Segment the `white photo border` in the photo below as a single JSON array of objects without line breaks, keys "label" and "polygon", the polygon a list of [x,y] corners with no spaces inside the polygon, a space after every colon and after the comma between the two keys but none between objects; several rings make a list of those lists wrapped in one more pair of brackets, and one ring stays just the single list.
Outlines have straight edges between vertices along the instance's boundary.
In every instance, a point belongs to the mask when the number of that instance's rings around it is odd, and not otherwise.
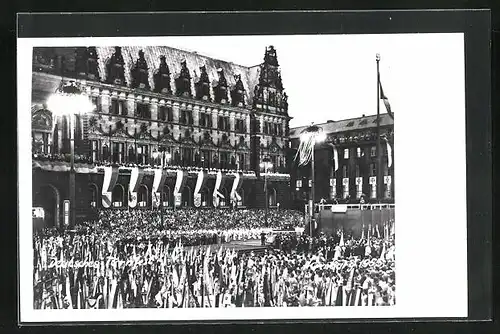
[{"label": "white photo border", "polygon": [[[395,187],[397,249],[396,256],[396,305],[381,307],[248,308],[204,309],[134,309],[112,310],[33,310],[33,292],[31,198],[32,186],[31,159],[31,123],[26,121],[31,115],[32,47],[91,45],[95,46],[134,45],[164,45],[161,37],[65,38],[18,38],[17,53],[18,77],[18,158],[19,210],[18,214],[19,250],[19,319],[21,323],[68,322],[192,321],[203,320],[262,320],[327,319],[460,318],[468,316],[466,177],[465,72],[464,33],[437,34],[403,34],[410,39],[427,35],[430,39],[439,36],[453,41],[457,46],[457,57],[448,61],[453,63],[457,80],[449,81],[446,87],[440,86],[446,78],[428,77],[428,85],[419,87],[412,86],[408,88],[414,98],[402,107],[393,105],[396,114],[395,129],[395,160],[398,166]],[[436,193],[448,193],[454,196],[440,196],[439,206],[420,200]]]}]

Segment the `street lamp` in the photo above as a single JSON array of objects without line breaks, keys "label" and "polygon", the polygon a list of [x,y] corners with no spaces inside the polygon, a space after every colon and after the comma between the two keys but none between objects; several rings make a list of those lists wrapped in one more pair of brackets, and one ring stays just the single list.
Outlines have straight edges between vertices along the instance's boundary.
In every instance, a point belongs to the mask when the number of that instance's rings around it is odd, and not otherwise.
[{"label": "street lamp", "polygon": [[76,82],[72,81],[68,82],[61,81],[61,83],[54,93],[55,94],[50,95],[47,101],[47,108],[56,116],[66,116],[69,118],[70,128],[70,160],[69,183],[70,218],[69,226],[73,227],[75,226],[76,216],[76,211],[75,188],[76,184],[75,180],[76,174],[74,167],[74,149],[75,133],[74,115],[78,114],[82,115],[90,112],[94,109],[88,95],[84,94]]},{"label": "street lamp", "polygon": [[267,174],[269,170],[273,168],[273,165],[270,160],[268,156],[264,157],[261,163],[260,164],[260,168],[264,170],[264,175],[265,185],[264,183],[265,191],[265,226],[267,229],[268,225],[268,218],[267,220],[268,214],[268,199],[267,178]]},{"label": "street lamp", "polygon": [[300,137],[300,142],[308,142],[312,143],[311,152],[311,194],[309,204],[309,211],[310,219],[309,223],[310,227],[310,236],[314,235],[313,234],[312,222],[314,214],[314,205],[315,183],[315,170],[314,151],[314,147],[316,143],[323,143],[326,139],[326,134],[324,133],[322,128],[315,125],[311,125],[302,131]]}]

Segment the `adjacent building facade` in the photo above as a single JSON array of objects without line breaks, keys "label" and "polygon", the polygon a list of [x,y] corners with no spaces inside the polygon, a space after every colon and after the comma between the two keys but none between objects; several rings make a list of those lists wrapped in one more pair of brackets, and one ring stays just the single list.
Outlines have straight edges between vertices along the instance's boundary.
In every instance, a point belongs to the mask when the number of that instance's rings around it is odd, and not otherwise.
[{"label": "adjacent building facade", "polygon": [[[207,171],[207,180],[202,191],[201,206],[211,206],[217,170],[223,173],[221,191],[225,196],[220,205],[229,206],[229,194],[235,173],[242,175],[240,206],[263,207],[266,199],[271,206],[289,207],[290,203],[290,179],[287,161],[289,142],[289,129],[288,102],[281,78],[276,50],[271,46],[265,49],[264,61],[258,66],[247,67],[168,47],[123,47],[34,48],[33,59],[31,124],[32,128],[33,184],[33,206],[45,208],[45,220],[59,226],[63,224],[69,192],[70,133],[71,129],[68,117],[55,115],[47,106],[47,100],[60,86],[70,83],[86,94],[93,104],[93,110],[85,115],[75,115],[74,136],[76,182],[75,186],[77,218],[86,219],[101,208],[101,197],[104,178],[103,166],[118,167],[117,179],[112,190],[112,208],[127,208],[131,168],[140,167],[144,175],[137,190],[139,207],[151,208],[154,177],[151,168],[163,165],[167,176],[161,191],[163,204],[168,208],[174,205],[175,170],[184,170],[188,177],[182,190],[181,206],[192,206],[197,173],[201,170]],[[267,157],[273,164],[267,175],[267,200],[260,164]]]},{"label": "adjacent building facade", "polygon": [[[377,151],[376,147],[377,129],[377,116],[373,115],[337,121],[329,121],[323,124],[317,124],[327,135],[326,142],[317,146],[315,152],[315,201],[318,202],[322,199],[330,203],[334,201],[341,203],[380,203],[394,203],[394,120],[387,114],[380,114],[381,160],[383,180],[377,180]],[[303,207],[309,198],[311,191],[311,163],[309,165],[296,168],[290,168],[291,174],[292,197],[296,207]],[[289,158],[291,162],[300,142],[300,134],[307,126],[290,129],[291,149]],[[377,182],[383,182],[382,191],[382,196],[377,196]],[[337,157],[337,166],[335,162],[335,149]],[[296,162],[290,163],[296,167]]]}]

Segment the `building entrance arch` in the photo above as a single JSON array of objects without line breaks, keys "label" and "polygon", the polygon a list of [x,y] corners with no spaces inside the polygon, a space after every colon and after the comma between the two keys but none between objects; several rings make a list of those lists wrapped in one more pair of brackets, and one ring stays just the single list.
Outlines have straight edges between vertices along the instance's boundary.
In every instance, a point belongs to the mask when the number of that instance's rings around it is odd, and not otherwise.
[{"label": "building entrance arch", "polygon": [[44,184],[35,192],[33,200],[33,208],[43,208],[43,217],[33,218],[34,229],[37,230],[42,228],[51,227],[61,227],[61,196],[59,190],[54,185],[50,184]]}]

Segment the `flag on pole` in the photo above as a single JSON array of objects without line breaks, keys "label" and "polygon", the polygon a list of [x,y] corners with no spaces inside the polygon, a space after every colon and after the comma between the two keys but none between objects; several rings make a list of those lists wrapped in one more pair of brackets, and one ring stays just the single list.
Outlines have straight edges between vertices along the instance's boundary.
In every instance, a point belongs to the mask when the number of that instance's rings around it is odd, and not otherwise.
[{"label": "flag on pole", "polygon": [[394,119],[394,115],[393,115],[389,101],[387,97],[384,93],[381,82],[380,78],[380,74],[379,77],[380,95],[381,100],[382,99],[388,114],[393,119]]},{"label": "flag on pole", "polygon": [[387,150],[388,160],[388,167],[389,169],[392,165],[392,148],[386,136],[384,136],[381,138],[385,141]]},{"label": "flag on pole", "polygon": [[339,166],[338,152],[336,146],[334,144],[330,143],[328,144],[331,145],[333,150],[334,166],[334,171],[337,171]]}]

